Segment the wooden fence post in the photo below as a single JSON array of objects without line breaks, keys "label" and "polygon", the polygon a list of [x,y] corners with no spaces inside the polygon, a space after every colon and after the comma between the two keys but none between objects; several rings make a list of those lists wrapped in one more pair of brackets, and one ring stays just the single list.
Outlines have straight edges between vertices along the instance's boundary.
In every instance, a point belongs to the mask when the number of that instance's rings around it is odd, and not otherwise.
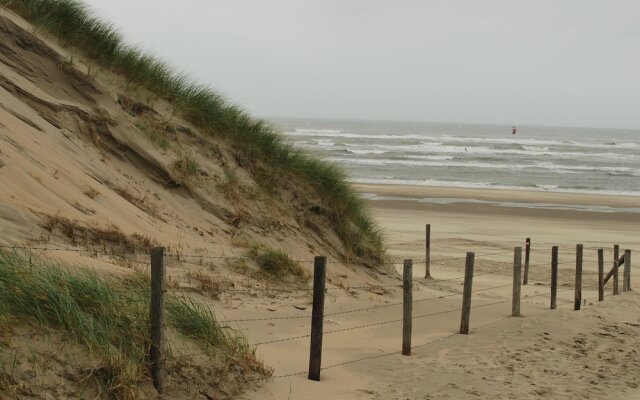
[{"label": "wooden fence post", "polygon": [[156,247],[151,250],[151,290],[150,313],[150,346],[149,350],[150,370],[154,387],[159,393],[163,394],[165,380],[164,361],[164,304],[165,280],[164,247]]},{"label": "wooden fence post", "polygon": [[574,310],[580,310],[582,301],[582,281],[583,259],[583,245],[579,243],[576,247],[576,264],[575,283]]},{"label": "wooden fence post", "polygon": [[630,281],[631,265],[631,250],[626,248],[625,253],[624,260],[625,264],[624,269],[624,282],[626,285],[626,291],[631,291]]},{"label": "wooden fence post", "polygon": [[550,309],[557,309],[557,296],[558,274],[558,246],[553,246],[552,249],[551,272],[551,302]]},{"label": "wooden fence post", "polygon": [[323,256],[316,256],[314,259],[314,272],[313,295],[311,330],[309,367],[308,380],[320,381],[323,331],[325,286],[326,276],[326,258]]},{"label": "wooden fence post", "polygon": [[530,257],[531,239],[526,237],[525,256],[524,270],[523,281],[523,285],[527,285],[528,283],[529,267],[530,261]]},{"label": "wooden fence post", "polygon": [[619,261],[618,256],[619,258],[619,245],[615,244],[614,247],[613,278],[613,295],[618,295],[619,293],[619,277],[618,273]]},{"label": "wooden fence post", "polygon": [[475,254],[472,252],[468,252],[466,258],[464,282],[464,286],[462,308],[462,312],[460,330],[460,334],[468,334],[469,330],[470,322],[469,324],[470,318],[471,303],[472,291],[472,282],[473,278],[474,262]]},{"label": "wooden fence post", "polygon": [[314,272],[313,295],[311,330],[309,367],[308,380],[320,381],[323,331],[325,286],[326,276],[326,258],[323,256],[316,256],[314,259]]},{"label": "wooden fence post", "polygon": [[431,278],[430,269],[430,260],[431,230],[431,226],[430,224],[426,224],[425,237],[425,278]]},{"label": "wooden fence post", "polygon": [[516,317],[520,316],[520,307],[521,285],[522,256],[522,247],[516,247],[514,250],[513,290],[512,305],[512,317]]},{"label": "wooden fence post", "polygon": [[604,250],[602,249],[598,249],[598,297],[599,301],[603,301],[604,299]]},{"label": "wooden fence post", "polygon": [[402,355],[409,356],[411,355],[412,318],[412,260],[406,259],[403,266],[403,332],[402,351]]}]

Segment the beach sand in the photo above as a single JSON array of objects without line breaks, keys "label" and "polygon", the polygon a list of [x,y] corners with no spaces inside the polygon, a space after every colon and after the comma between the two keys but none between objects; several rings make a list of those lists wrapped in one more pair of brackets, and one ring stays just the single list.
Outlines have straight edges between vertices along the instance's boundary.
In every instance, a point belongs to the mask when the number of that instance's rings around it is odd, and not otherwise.
[{"label": "beach sand", "polygon": [[[385,230],[390,254],[398,271],[403,258],[414,259],[414,300],[430,299],[414,303],[413,353],[411,357],[400,356],[402,306],[402,293],[398,288],[382,294],[360,289],[327,291],[325,313],[333,313],[379,305],[377,309],[327,316],[324,332],[374,324],[370,327],[324,334],[323,370],[320,383],[306,380],[310,339],[306,338],[261,345],[257,351],[274,370],[274,378],[258,391],[247,394],[250,399],[462,399],[471,398],[512,399],[616,399],[640,397],[639,384],[640,298],[635,291],[611,296],[611,282],[607,284],[604,303],[597,300],[596,248],[605,248],[606,271],[612,267],[611,247],[616,242],[623,248],[640,249],[639,214],[624,212],[600,212],[499,206],[471,201],[512,202],[629,208],[638,207],[638,199],[632,197],[489,190],[358,185],[359,191],[395,199],[369,201],[376,219]],[[522,317],[510,318],[513,246],[524,246],[526,236],[532,239],[531,265],[528,285],[522,287]],[[252,343],[309,334],[309,319],[240,323]],[[470,334],[458,336],[464,257],[468,250],[476,253]],[[550,248],[557,244],[560,249],[558,309],[549,311]],[[576,243],[584,244],[583,306],[581,311],[573,311]],[[432,225],[431,269],[434,280],[424,280],[424,230],[427,223]],[[423,203],[395,198],[425,198],[464,199],[450,204]],[[280,312],[287,302],[310,304],[309,297],[291,298],[277,301]],[[358,286],[356,282],[345,276],[340,285]],[[311,310],[299,311],[290,307],[289,315],[304,315]],[[264,315],[264,311],[256,310],[251,315]],[[400,282],[390,277],[387,283]]]},{"label": "beach sand", "polygon": [[[385,229],[390,254],[408,258],[423,257],[425,224],[431,224],[434,252],[462,256],[467,251],[479,252],[496,248],[510,248],[524,244],[525,238],[530,237],[535,248],[549,249],[553,245],[571,247],[579,243],[587,247],[611,248],[615,242],[626,248],[640,248],[640,197],[502,190],[469,189],[382,185],[356,185],[360,192],[395,199],[370,201],[376,219]],[[447,204],[428,203],[409,200],[422,198],[456,200]],[[579,211],[574,208],[588,209],[595,207],[606,207],[612,211]],[[638,212],[610,212],[617,209],[623,210],[637,208]],[[511,206],[500,206],[506,202]],[[525,204],[517,208],[515,204]]]}]

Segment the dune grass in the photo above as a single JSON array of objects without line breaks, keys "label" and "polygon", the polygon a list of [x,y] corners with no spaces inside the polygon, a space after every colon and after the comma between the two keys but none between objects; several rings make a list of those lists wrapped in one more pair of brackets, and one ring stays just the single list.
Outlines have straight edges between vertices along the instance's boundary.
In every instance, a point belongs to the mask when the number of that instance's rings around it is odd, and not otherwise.
[{"label": "dune grass", "polygon": [[113,26],[93,16],[84,4],[76,0],[0,0],[0,4],[13,10],[31,22],[37,27],[55,36],[64,45],[71,46],[102,67],[122,76],[131,84],[147,91],[171,104],[179,115],[200,129],[203,134],[228,138],[249,157],[270,166],[285,178],[289,175],[297,176],[314,189],[327,211],[325,216],[348,250],[353,255],[381,259],[384,253],[383,239],[381,233],[368,214],[362,201],[345,179],[345,173],[334,165],[315,158],[285,142],[275,126],[265,121],[253,118],[241,108],[226,101],[220,94],[182,74],[176,74],[169,65],[127,43]]},{"label": "dune grass", "polygon": [[289,277],[293,277],[305,283],[309,280],[309,275],[305,269],[296,261],[291,258],[285,251],[269,247],[263,244],[253,243],[248,254],[256,261],[261,270],[273,277],[280,279]]},{"label": "dune grass", "polygon": [[[126,279],[110,280],[100,277],[93,272],[79,268],[71,269],[66,266],[48,261],[43,261],[11,252],[0,250],[0,322],[2,331],[10,331],[15,324],[21,324],[59,331],[87,348],[90,354],[103,364],[98,374],[107,390],[116,398],[125,399],[141,397],[137,387],[143,380],[148,379],[148,366],[146,356],[149,345],[149,310],[150,288],[148,278],[141,274]],[[166,301],[166,315],[167,325],[175,330],[183,339],[193,343],[207,354],[239,370],[245,369],[264,374],[269,373],[256,359],[253,350],[239,332],[220,325],[209,308],[191,299],[168,294]],[[169,349],[167,360],[171,364],[172,357]]]}]

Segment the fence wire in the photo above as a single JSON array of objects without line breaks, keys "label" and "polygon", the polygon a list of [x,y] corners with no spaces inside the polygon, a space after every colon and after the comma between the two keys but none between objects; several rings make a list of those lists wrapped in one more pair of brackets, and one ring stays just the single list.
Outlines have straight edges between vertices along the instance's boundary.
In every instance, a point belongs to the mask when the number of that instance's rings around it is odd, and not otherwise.
[{"label": "fence wire", "polygon": [[[142,256],[146,253],[108,250],[85,249],[65,247],[43,246],[18,246],[0,245],[1,249],[29,251],[53,251],[83,253],[93,256],[101,255],[106,256]],[[394,302],[325,313],[324,318],[362,312],[366,312],[403,305],[405,302]],[[335,334],[402,322],[403,318],[368,323],[349,327],[325,331],[323,335]],[[247,256],[212,256],[197,254],[167,254],[165,257],[183,262],[188,258],[196,258],[201,260],[236,259],[247,259]],[[304,315],[238,319],[222,321],[227,324],[256,321],[269,321],[299,319],[308,319],[312,316],[306,313]],[[358,358],[329,365],[320,369],[325,370],[358,362],[400,354],[398,350]],[[293,290],[312,291],[312,288],[279,288],[268,287],[256,289],[228,289],[224,291],[229,293],[252,292],[259,290],[275,292],[289,292]],[[391,284],[387,285],[375,285],[336,287],[327,288],[327,290],[347,290],[401,288],[403,284]],[[462,311],[462,307],[411,316],[413,320],[431,318]],[[263,341],[251,344],[255,347],[263,345],[308,338],[311,334],[304,334],[295,336]],[[416,299],[411,303],[419,303],[427,301],[434,301],[463,295],[463,292],[458,292],[432,296]],[[432,266],[444,266],[451,262],[464,260],[467,256],[434,258],[430,260]],[[441,342],[458,335],[456,333],[443,336],[418,345],[412,346],[412,350],[420,349]],[[150,289],[127,289],[113,288],[112,293],[133,293],[149,295]],[[200,356],[210,356],[211,352],[204,351],[171,357],[175,360]],[[496,252],[478,253],[475,257],[490,257],[506,254],[513,254],[512,250]],[[473,277],[509,272],[509,268],[490,271],[474,273]],[[512,286],[507,284],[472,290],[474,294]],[[474,309],[508,303],[512,300],[501,300],[470,307]],[[474,330],[481,329],[487,326],[505,321],[511,317],[506,317],[478,326]],[[549,296],[548,291],[530,295],[523,295],[524,300],[542,296]],[[295,373],[272,376],[276,378],[285,378],[307,373],[307,370]],[[433,282],[444,282],[464,279],[464,276],[435,280]],[[549,268],[550,264],[538,264],[529,264],[529,268]],[[362,266],[362,264],[352,264],[331,260],[326,264],[333,264]],[[150,262],[125,259],[124,262],[143,264],[147,267]],[[403,262],[388,261],[380,265],[402,265]],[[565,276],[559,273],[558,278],[575,276],[575,271],[569,271]],[[575,260],[558,262],[558,265],[575,264]],[[557,293],[572,291],[574,288],[557,289]],[[582,275],[597,275],[594,271],[582,271]],[[575,303],[573,301],[557,302],[558,306]],[[417,260],[412,263],[416,265],[425,264],[426,260]],[[295,260],[300,263],[313,263],[315,260]],[[598,299],[594,297],[580,299],[585,302]],[[181,292],[179,288],[166,290],[166,292]],[[589,248],[584,249],[600,249],[596,247]],[[32,336],[26,334],[21,336]]]}]

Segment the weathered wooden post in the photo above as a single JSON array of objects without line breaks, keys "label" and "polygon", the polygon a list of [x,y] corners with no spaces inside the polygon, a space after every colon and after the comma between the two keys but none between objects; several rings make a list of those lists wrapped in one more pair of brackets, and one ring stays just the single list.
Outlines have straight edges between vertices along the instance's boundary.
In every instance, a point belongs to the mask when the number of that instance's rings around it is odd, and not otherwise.
[{"label": "weathered wooden post", "polygon": [[598,249],[598,297],[599,301],[603,301],[604,299],[604,250],[602,249]]},{"label": "weathered wooden post", "polygon": [[309,380],[320,381],[323,331],[325,286],[326,276],[326,258],[323,256],[316,256],[314,259],[314,272],[313,293],[312,316],[311,327],[310,350],[309,368],[308,377]]},{"label": "weathered wooden post", "polygon": [[512,317],[516,317],[520,316],[520,305],[521,287],[522,251],[522,247],[516,247],[514,250],[513,290],[512,303]]},{"label": "weathered wooden post", "polygon": [[557,297],[558,275],[558,246],[553,246],[552,249],[551,272],[551,302],[550,309],[557,309]]},{"label": "weathered wooden post", "polygon": [[625,250],[624,261],[624,282],[623,286],[625,286],[626,290],[627,291],[631,291],[630,281],[631,265],[631,252],[630,248]]},{"label": "weathered wooden post", "polygon": [[472,295],[472,285],[475,253],[471,252],[468,252],[466,258],[464,282],[461,323],[460,328],[460,334],[468,334],[469,331],[470,321],[471,299]]},{"label": "weathered wooden post", "polygon": [[579,243],[576,247],[576,264],[575,283],[574,310],[580,310],[582,301],[582,281],[583,259],[583,245]]},{"label": "weathered wooden post", "polygon": [[431,226],[430,224],[426,224],[426,228],[425,233],[426,233],[425,240],[425,278],[431,278],[430,269],[430,255],[431,233]]},{"label": "weathered wooden post", "polygon": [[619,245],[615,244],[617,245],[614,245],[614,252],[613,273],[613,295],[618,295],[619,293],[619,274],[618,276],[619,261],[618,256],[619,258]]},{"label": "weathered wooden post", "polygon": [[164,360],[164,295],[166,287],[165,280],[164,247],[156,247],[151,250],[151,290],[150,313],[150,346],[149,351],[150,371],[154,387],[159,393],[163,393],[165,381]]},{"label": "weathered wooden post", "polygon": [[523,281],[523,285],[527,285],[528,283],[529,267],[530,259],[530,255],[531,239],[526,237],[525,256],[524,270]]},{"label": "weathered wooden post", "polygon": [[403,266],[403,332],[402,351],[402,355],[409,356],[411,355],[412,318],[412,260],[406,259]]}]

